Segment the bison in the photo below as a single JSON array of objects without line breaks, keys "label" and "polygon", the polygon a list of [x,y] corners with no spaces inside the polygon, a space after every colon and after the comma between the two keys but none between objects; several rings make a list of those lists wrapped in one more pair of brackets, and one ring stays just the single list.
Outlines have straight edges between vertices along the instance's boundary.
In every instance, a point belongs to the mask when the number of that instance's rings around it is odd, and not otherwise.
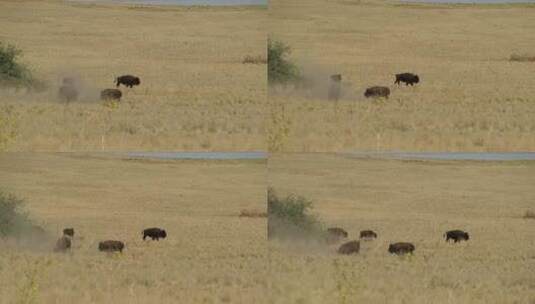
[{"label": "bison", "polygon": [[116,100],[120,101],[121,97],[122,97],[122,93],[120,90],[116,89],[105,89],[101,91],[101,100]]},{"label": "bison", "polygon": [[446,237],[446,242],[449,242],[450,239],[453,239],[455,244],[456,243],[462,241],[468,241],[469,239],[469,235],[468,233],[461,230],[450,230],[452,231],[447,231],[444,235],[445,239]]},{"label": "bison", "polygon": [[64,252],[68,251],[71,247],[71,241],[69,237],[67,236],[63,236],[57,240],[56,245],[54,249],[55,252]]},{"label": "bison", "polygon": [[74,237],[74,229],[72,228],[66,228],[63,230],[63,234],[66,236],[68,236],[72,238]]},{"label": "bison", "polygon": [[388,98],[390,94],[390,89],[387,87],[379,86],[375,86],[373,87],[367,88],[364,94],[364,95],[366,98],[373,97],[375,98],[380,97]]},{"label": "bison", "polygon": [[344,229],[336,227],[332,227],[334,228],[328,228],[327,231],[327,243],[331,244],[336,242],[344,238],[346,238],[348,237],[348,233]]},{"label": "bison", "polygon": [[328,100],[331,100],[338,101],[341,91],[341,82],[342,78],[341,74],[330,75],[330,84],[328,92]]},{"label": "bison", "polygon": [[64,85],[59,88],[59,90],[58,95],[61,100],[67,103],[74,101],[78,98],[79,93],[77,89],[74,86],[70,85]]},{"label": "bison", "polygon": [[122,251],[124,248],[125,247],[123,242],[114,240],[107,240],[99,243],[99,251],[108,252],[114,252],[118,251],[122,253]]},{"label": "bison", "polygon": [[360,249],[360,242],[358,241],[351,241],[341,245],[338,250],[339,255],[340,254],[344,254],[348,255],[351,254],[358,253]]},{"label": "bison", "polygon": [[403,73],[399,74],[396,74],[395,77],[396,79],[394,83],[399,85],[402,82],[406,84],[406,85],[410,85],[412,86],[415,84],[419,83],[419,76],[415,74],[409,73]]},{"label": "bison", "polygon": [[390,244],[389,249],[388,247],[388,252],[392,254],[402,255],[405,254],[410,253],[412,254],[415,249],[415,247],[412,243],[400,242],[398,243]]},{"label": "bison", "polygon": [[150,237],[153,240],[159,240],[159,238],[166,238],[167,235],[165,230],[158,228],[147,228],[142,232],[143,236],[143,241],[144,239],[145,241],[146,237]]},{"label": "bison", "polygon": [[370,239],[377,238],[377,234],[374,231],[370,230],[364,230],[360,232],[360,238],[363,239]]},{"label": "bison", "polygon": [[116,80],[116,86],[119,87],[121,83],[122,84],[126,86],[131,88],[135,85],[140,85],[140,81],[139,77],[134,76],[130,75],[122,75],[124,76],[117,77]]}]

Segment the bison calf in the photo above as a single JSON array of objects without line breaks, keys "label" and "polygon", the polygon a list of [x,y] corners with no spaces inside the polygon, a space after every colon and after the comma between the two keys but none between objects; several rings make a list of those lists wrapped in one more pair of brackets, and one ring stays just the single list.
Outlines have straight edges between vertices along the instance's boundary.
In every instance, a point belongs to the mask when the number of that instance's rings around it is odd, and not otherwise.
[{"label": "bison calf", "polygon": [[113,252],[118,251],[122,253],[122,251],[124,248],[124,243],[120,241],[112,240],[106,240],[108,241],[103,241],[99,243],[99,250],[105,252]]},{"label": "bison calf", "polygon": [[407,253],[411,253],[412,254],[415,249],[415,246],[411,243],[400,242],[398,243],[390,244],[389,249],[388,247],[388,252],[392,254],[402,255]]},{"label": "bison calf", "polygon": [[452,231],[447,231],[444,235],[445,239],[446,237],[446,242],[449,242],[450,239],[453,239],[455,244],[456,243],[462,241],[468,241],[469,239],[469,235],[468,233],[461,230],[450,230]]},{"label": "bison calf", "polygon": [[116,89],[106,89],[101,91],[101,100],[116,100],[120,101],[122,94],[120,90]]},{"label": "bison calf", "polygon": [[63,101],[67,103],[74,101],[77,99],[79,94],[77,89],[73,86],[71,85],[64,85],[59,88],[58,97]]},{"label": "bison calf", "polygon": [[340,254],[344,254],[348,255],[351,254],[358,253],[360,249],[360,242],[358,241],[352,241],[345,243],[339,247],[338,252]]},{"label": "bison calf", "polygon": [[121,83],[122,84],[126,86],[131,88],[135,85],[140,85],[140,81],[139,77],[134,76],[130,75],[122,75],[124,76],[117,77],[116,80],[116,86],[119,87]]},{"label": "bison calf", "polygon": [[145,229],[142,233],[143,235],[143,239],[144,241],[146,237],[150,237],[153,240],[159,240],[159,238],[166,238],[167,235],[165,230],[158,228],[147,228],[149,229]]},{"label": "bison calf", "polygon": [[360,238],[366,239],[370,239],[377,238],[377,234],[374,231],[370,230],[364,230],[360,232]]},{"label": "bison calf", "polygon": [[71,247],[71,241],[69,237],[67,236],[63,236],[57,240],[56,245],[54,249],[55,252],[64,252],[68,251]]},{"label": "bison calf", "polygon": [[376,97],[381,97],[388,98],[390,94],[390,89],[387,87],[379,86],[375,86],[373,87],[367,88],[364,94],[364,95],[366,98],[373,97],[378,98]]},{"label": "bison calf", "polygon": [[328,100],[338,101],[341,91],[341,82],[342,78],[341,74],[330,75],[330,83],[328,93]]},{"label": "bison calf", "polygon": [[419,76],[415,74],[409,73],[403,73],[399,74],[396,74],[395,77],[396,77],[395,84],[400,84],[400,82],[404,82],[407,85],[413,85],[419,83]]},{"label": "bison calf", "polygon": [[63,230],[63,234],[66,236],[68,236],[72,238],[74,237],[74,229],[72,228],[66,228]]}]

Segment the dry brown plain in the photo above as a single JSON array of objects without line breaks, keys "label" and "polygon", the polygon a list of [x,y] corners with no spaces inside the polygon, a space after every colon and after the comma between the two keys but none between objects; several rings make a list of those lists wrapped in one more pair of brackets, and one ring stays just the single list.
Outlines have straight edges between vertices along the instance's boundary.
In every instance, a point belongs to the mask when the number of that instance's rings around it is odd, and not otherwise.
[{"label": "dry brown plain", "polygon": [[[290,193],[301,195],[314,201],[314,212],[325,225],[346,228],[350,238],[358,238],[359,230],[372,229],[380,235],[376,241],[362,242],[361,253],[352,257],[335,255],[336,247],[291,246],[270,240],[270,293],[274,303],[449,303],[516,303],[535,304],[535,219],[522,218],[526,211],[535,207],[535,162],[411,161],[349,158],[328,154],[279,154],[269,158],[269,183],[282,195]],[[414,242],[416,249],[413,256],[399,257],[387,254],[388,243],[399,241]],[[446,243],[442,236],[445,231],[457,228],[469,231],[471,239],[467,242],[455,245]]]},{"label": "dry brown plain", "polygon": [[[266,273],[266,218],[238,218],[241,209],[265,211],[265,161],[173,161],[129,160],[107,155],[2,153],[0,157],[0,184],[2,189],[25,199],[27,203],[26,209],[35,222],[42,224],[51,237],[50,242],[16,245],[12,241],[0,240],[0,303],[265,303]],[[51,252],[56,238],[66,226],[73,226],[76,232],[72,252],[67,254],[56,254]],[[104,239],[118,239],[127,242],[124,254],[108,255],[97,251],[98,242]],[[141,231],[149,226],[164,227],[168,233],[167,239],[159,241],[141,241]]]},{"label": "dry brown plain", "polygon": [[[270,91],[271,120],[268,126],[270,150],[302,152],[359,150],[452,151],[514,151],[535,149],[535,82],[533,62],[509,62],[511,54],[533,54],[535,49],[535,5],[456,5],[404,4],[392,1],[300,0],[270,0],[269,27],[271,36],[288,44],[293,50],[289,58],[301,65],[306,75],[324,81],[313,90],[300,91],[279,89]],[[343,97],[336,107],[326,100],[328,75],[336,73],[343,74]],[[373,102],[363,97],[365,88],[374,85],[389,86],[392,92],[390,99]],[[394,86],[394,73],[413,72],[420,75],[421,83],[414,87]]]},{"label": "dry brown plain", "polygon": [[[12,151],[165,150],[261,150],[265,148],[266,64],[243,64],[242,60],[247,56],[266,56],[266,40],[265,21],[268,13],[266,7],[146,7],[134,5],[79,4],[60,1],[16,1],[0,0],[0,41],[17,45],[23,52],[22,62],[30,66],[36,77],[48,84],[48,90],[38,93],[17,92],[13,90],[0,89],[0,147]],[[101,89],[114,87],[114,79],[121,74],[133,74],[141,77],[141,85],[132,89],[123,88],[123,98],[118,108],[104,107],[97,97]],[[63,76],[80,77],[83,83],[81,100],[66,107],[58,102],[57,92]],[[2,122],[10,117],[11,123]]]}]

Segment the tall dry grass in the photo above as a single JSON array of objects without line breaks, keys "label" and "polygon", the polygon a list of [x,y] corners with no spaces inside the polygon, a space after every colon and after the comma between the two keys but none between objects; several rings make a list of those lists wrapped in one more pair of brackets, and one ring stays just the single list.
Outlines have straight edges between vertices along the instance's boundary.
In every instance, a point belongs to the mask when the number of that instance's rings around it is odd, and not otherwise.
[{"label": "tall dry grass", "polygon": [[[377,1],[271,1],[269,27],[272,35],[292,46],[291,60],[298,62],[306,76],[315,82],[311,89],[274,88],[269,92],[272,117],[285,116],[289,123],[288,129],[269,125],[269,146],[279,151],[402,150],[422,150],[475,151],[499,150],[510,151],[535,149],[533,101],[535,80],[532,76],[533,66],[528,62],[510,62],[509,55],[529,53],[535,46],[534,40],[530,38],[535,31],[530,13],[535,8],[531,5],[495,5],[471,6],[415,4],[405,4]],[[327,101],[328,75],[342,73],[342,98],[337,105]],[[389,100],[372,101],[363,97],[364,88],[376,85],[389,86],[392,92]],[[420,75],[421,83],[414,87],[394,86],[394,73],[413,72]]]},{"label": "tall dry grass", "polygon": [[[266,219],[238,217],[241,209],[265,210],[265,161],[162,161],[122,159],[116,156],[104,155],[25,153],[1,153],[0,158],[0,185],[8,191],[24,198],[29,216],[44,227],[49,237],[31,243],[0,238],[0,302],[6,303],[266,303]],[[52,253],[55,242],[64,227],[75,227],[72,252],[65,254]],[[123,254],[105,254],[98,251],[98,242],[106,239],[118,239],[127,243]],[[166,239],[158,241],[142,241],[142,229],[153,226],[165,228],[168,234]]]},{"label": "tall dry grass", "polygon": [[[290,244],[274,241],[269,241],[269,278],[271,303],[532,303],[535,299],[535,250],[533,221],[523,218],[524,212],[534,204],[535,194],[532,183],[535,177],[535,162],[413,161],[345,158],[339,155],[316,154],[272,154],[269,161],[271,185],[277,188],[281,194],[297,193],[313,201],[315,215],[329,227],[342,227],[349,232],[349,240],[358,239],[360,230],[371,229],[379,233],[375,241],[361,241],[361,253],[351,256],[341,256],[335,253],[339,245],[320,246],[297,239]],[[386,251],[390,242],[413,242],[417,249],[412,256],[392,256]],[[460,228],[469,232],[471,240],[458,244],[446,243],[443,237],[444,231]]]},{"label": "tall dry grass", "polygon": [[[54,1],[27,1],[21,2],[1,1],[0,6],[0,26],[3,30],[0,39],[15,45],[23,51],[22,62],[30,67],[35,77],[47,83],[48,89],[42,92],[28,92],[24,90],[0,89],[0,106],[12,105],[17,116],[18,133],[15,140],[6,148],[13,151],[157,150],[259,150],[265,147],[264,122],[266,98],[266,80],[265,65],[247,64],[241,63],[246,56],[265,56],[265,27],[266,9],[251,7],[200,8],[186,7],[144,7],[129,5],[82,4]],[[132,89],[122,88],[123,98],[118,108],[105,107],[99,100],[100,89],[114,87],[114,78],[123,74],[133,74],[141,77],[141,85]],[[81,101],[65,106],[58,101],[57,92],[63,76],[74,76],[82,79]]]}]

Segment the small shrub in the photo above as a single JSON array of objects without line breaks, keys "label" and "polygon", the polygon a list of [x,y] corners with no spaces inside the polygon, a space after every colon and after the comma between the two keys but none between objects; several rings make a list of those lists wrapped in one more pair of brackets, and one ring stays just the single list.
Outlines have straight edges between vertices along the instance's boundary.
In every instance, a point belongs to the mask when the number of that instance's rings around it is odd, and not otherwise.
[{"label": "small shrub", "polygon": [[16,61],[22,55],[22,51],[14,46],[9,44],[5,44],[0,41],[0,83],[9,84],[22,84],[27,86],[31,85],[33,81],[32,76],[29,69],[24,65]]},{"label": "small shrub", "polygon": [[301,80],[300,70],[295,64],[285,58],[291,51],[290,47],[282,42],[270,39],[268,41],[268,84],[282,84],[292,82],[296,82]]},{"label": "small shrub", "polygon": [[531,55],[523,54],[522,55],[518,54],[512,54],[510,57],[509,61],[522,62],[535,62],[535,55]]},{"label": "small shrub", "polygon": [[243,209],[245,210],[241,210],[239,217],[243,217],[258,218],[262,218],[267,217],[267,213],[265,212],[260,211],[256,210],[251,210]]},{"label": "small shrub", "polygon": [[3,192],[0,192],[0,237],[15,236],[20,236],[21,234],[33,232],[36,230],[42,230],[38,227],[33,225],[29,219],[28,215],[21,210],[24,203],[24,201],[11,194],[7,194]]},{"label": "small shrub", "polygon": [[531,210],[529,210],[525,212],[524,218],[527,219],[535,219],[535,212]]},{"label": "small shrub", "polygon": [[279,198],[276,194],[273,188],[268,188],[268,238],[291,239],[298,238],[308,240],[321,240],[325,238],[324,230],[320,222],[312,215],[308,213],[312,208],[312,202],[301,196],[290,195],[284,198]]},{"label": "small shrub", "polygon": [[242,63],[245,64],[265,64],[267,63],[267,59],[263,56],[257,55],[259,56],[252,56],[248,55],[243,59]]}]

